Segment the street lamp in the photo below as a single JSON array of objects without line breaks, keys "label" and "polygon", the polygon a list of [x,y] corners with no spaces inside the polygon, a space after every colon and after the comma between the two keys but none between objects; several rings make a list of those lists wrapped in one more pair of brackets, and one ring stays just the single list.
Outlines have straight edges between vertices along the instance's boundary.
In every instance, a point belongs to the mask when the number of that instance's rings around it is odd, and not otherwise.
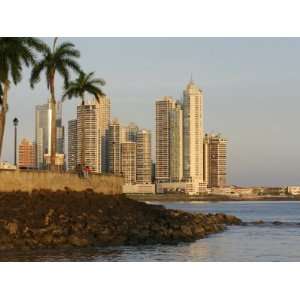
[{"label": "street lamp", "polygon": [[13,119],[13,124],[15,128],[14,144],[14,164],[17,165],[17,127],[19,122],[20,121],[16,118]]}]

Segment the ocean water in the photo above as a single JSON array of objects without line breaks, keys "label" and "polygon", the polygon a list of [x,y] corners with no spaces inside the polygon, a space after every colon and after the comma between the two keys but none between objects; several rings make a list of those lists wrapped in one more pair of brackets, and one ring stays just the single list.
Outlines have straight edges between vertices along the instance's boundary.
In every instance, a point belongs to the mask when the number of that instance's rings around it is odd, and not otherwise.
[{"label": "ocean water", "polygon": [[[133,262],[142,261],[148,262],[159,261],[198,261],[202,262],[211,261],[226,261],[230,262],[253,261],[273,262],[280,261],[300,261],[300,202],[290,201],[283,201],[269,202],[265,201],[253,202],[233,202],[187,202],[165,203],[165,207],[192,212],[201,212],[210,213],[223,212],[227,214],[232,214],[247,222],[262,220],[267,222],[261,225],[235,226],[229,226],[227,230],[221,233],[215,234],[192,243],[185,243],[170,246],[166,245],[140,246],[120,247],[100,248],[84,250],[60,251],[43,251],[22,253],[16,252],[12,252],[4,254],[0,254],[0,261],[129,261]],[[275,225],[271,223],[274,221],[284,222],[280,225]]]}]

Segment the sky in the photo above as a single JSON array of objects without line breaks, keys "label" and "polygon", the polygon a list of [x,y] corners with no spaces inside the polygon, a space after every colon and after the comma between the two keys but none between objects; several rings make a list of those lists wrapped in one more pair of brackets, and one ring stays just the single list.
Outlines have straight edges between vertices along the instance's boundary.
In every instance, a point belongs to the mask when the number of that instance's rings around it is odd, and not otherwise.
[{"label": "sky", "polygon": [[[204,116],[205,132],[222,133],[228,140],[228,183],[247,186],[258,185],[274,186],[281,185],[300,185],[300,87],[300,38],[60,38],[59,41],[72,41],[81,52],[80,64],[85,72],[94,71],[96,76],[107,81],[103,91],[110,97],[112,105],[112,116],[117,117],[124,126],[129,122],[134,122],[142,128],[152,129],[154,143],[155,115],[155,99],[167,95],[181,100],[183,91],[192,76],[194,81],[204,92]],[[34,139],[34,105],[46,103],[49,95],[44,79],[32,90],[28,82],[30,70],[25,68],[22,82],[16,86],[12,85],[9,95],[9,110],[4,145],[3,160],[13,161],[13,118],[18,117],[20,121],[18,132],[19,142],[22,137]],[[63,103],[63,123],[67,129],[67,121],[75,117],[76,105],[80,102],[75,99]],[[63,94],[61,80],[57,77],[57,99]],[[53,38],[43,38],[48,44],[52,43]]]}]

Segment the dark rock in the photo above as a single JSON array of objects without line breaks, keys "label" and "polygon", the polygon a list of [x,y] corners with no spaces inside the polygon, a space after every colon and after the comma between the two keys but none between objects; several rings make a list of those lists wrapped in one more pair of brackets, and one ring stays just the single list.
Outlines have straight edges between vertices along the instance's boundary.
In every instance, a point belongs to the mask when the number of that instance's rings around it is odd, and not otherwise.
[{"label": "dark rock", "polygon": [[121,245],[153,244],[157,243],[166,244],[175,244],[179,242],[191,242],[211,234],[225,230],[227,225],[241,225],[242,221],[235,217],[219,213],[206,215],[201,213],[192,214],[178,210],[169,210],[161,205],[150,205],[129,199],[122,195],[109,196],[95,193],[91,190],[80,192],[76,192],[69,190],[53,192],[35,190],[31,194],[23,192],[9,193],[0,193],[0,250],[70,247],[104,246]]},{"label": "dark rock", "polygon": [[89,241],[85,238],[79,237],[75,235],[71,235],[70,237],[69,235],[68,241],[69,241],[71,245],[78,247],[85,247],[89,245]]},{"label": "dark rock", "polygon": [[18,230],[18,224],[15,222],[8,222],[6,226],[5,224],[5,227],[11,236],[12,235],[16,235]]},{"label": "dark rock", "polygon": [[257,220],[259,221],[254,221],[253,224],[258,224],[256,225],[263,224],[264,224],[264,221],[262,220]]}]

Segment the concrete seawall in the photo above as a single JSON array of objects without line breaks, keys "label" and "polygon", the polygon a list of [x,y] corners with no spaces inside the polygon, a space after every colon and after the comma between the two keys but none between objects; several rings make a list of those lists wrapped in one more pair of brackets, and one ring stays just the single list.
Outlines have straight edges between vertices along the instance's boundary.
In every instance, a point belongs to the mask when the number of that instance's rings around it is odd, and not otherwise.
[{"label": "concrete seawall", "polygon": [[0,191],[5,192],[17,191],[17,190],[29,192],[35,189],[49,189],[53,191],[62,190],[68,188],[74,191],[82,191],[88,189],[93,189],[96,193],[111,194],[115,195],[122,193],[123,178],[119,176],[107,175],[91,175],[86,179],[79,178],[77,174],[67,173],[60,173],[41,171],[12,171],[0,170]]}]

